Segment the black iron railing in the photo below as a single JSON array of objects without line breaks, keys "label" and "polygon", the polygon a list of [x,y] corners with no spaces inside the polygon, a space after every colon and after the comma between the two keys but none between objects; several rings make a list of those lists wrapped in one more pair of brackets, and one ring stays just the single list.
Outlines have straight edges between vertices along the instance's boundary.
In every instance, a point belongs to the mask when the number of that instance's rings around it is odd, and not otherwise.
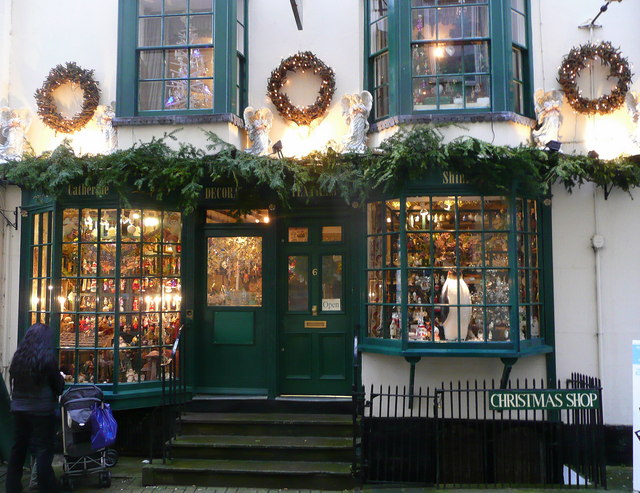
[{"label": "black iron railing", "polygon": [[[489,404],[489,395],[500,388],[499,382],[473,382],[443,385],[439,388],[410,392],[405,388],[370,388],[362,412],[362,453],[359,466],[364,482],[401,482],[434,485],[439,487],[479,485],[505,486],[532,485],[579,487],[606,487],[602,409],[579,409],[493,410]],[[574,373],[563,387],[560,382],[544,386],[542,381],[509,381],[508,390],[585,389],[596,392],[601,403],[601,388],[599,380]]]},{"label": "black iron railing", "polygon": [[156,455],[156,443],[161,442],[163,464],[171,455],[172,442],[179,432],[182,409],[186,396],[185,361],[185,332],[181,326],[169,354],[162,353],[160,362],[161,386],[161,405],[155,408],[152,413],[149,425],[149,459],[151,463]]},{"label": "black iron railing", "polygon": [[362,467],[362,455],[361,438],[363,434],[363,430],[364,420],[362,419],[364,411],[365,395],[361,380],[361,374],[362,356],[358,346],[359,325],[356,325],[353,343],[353,365],[352,402],[353,434],[353,446],[352,473],[357,480],[362,485],[364,481],[364,471]]}]

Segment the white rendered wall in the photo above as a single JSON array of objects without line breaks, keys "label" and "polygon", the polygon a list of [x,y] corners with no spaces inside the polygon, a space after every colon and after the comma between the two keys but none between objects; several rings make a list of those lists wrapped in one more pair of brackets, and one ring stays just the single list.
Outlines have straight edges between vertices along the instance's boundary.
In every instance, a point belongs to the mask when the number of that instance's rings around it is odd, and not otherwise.
[{"label": "white rendered wall", "polygon": [[[303,1],[303,30],[297,30],[290,3],[286,1],[248,1],[249,15],[248,24],[249,36],[248,49],[249,65],[248,104],[254,108],[269,107],[274,114],[274,122],[271,134],[272,141],[282,140],[284,155],[304,155],[314,150],[321,149],[331,141],[341,142],[342,137],[348,129],[341,114],[340,100],[343,95],[362,91],[364,42],[363,37],[364,2],[360,0]],[[310,51],[335,71],[336,91],[327,116],[321,121],[316,121],[309,127],[299,127],[294,123],[286,121],[280,117],[266,95],[267,81],[272,71],[279,66],[281,60],[300,51]],[[284,91],[295,91],[295,102],[310,104],[314,101],[319,87],[315,81],[310,81],[304,88],[292,83]]]},{"label": "white rendered wall", "polygon": [[[6,378],[9,363],[17,344],[18,309],[19,263],[21,220],[19,215],[17,231],[11,227],[1,217],[0,232],[0,377]],[[21,203],[21,192],[16,186],[5,187],[3,184],[0,188],[0,208],[4,210],[14,210]],[[8,217],[13,220],[13,215],[9,213]]]},{"label": "white rendered wall", "polygon": [[[605,423],[631,425],[631,340],[640,336],[640,320],[637,315],[640,286],[634,280],[640,273],[640,260],[637,253],[637,246],[640,239],[640,206],[638,193],[634,192],[635,200],[621,190],[614,190],[608,200],[604,201],[602,189],[595,192],[592,185],[585,185],[568,194],[562,186],[555,186],[553,192],[553,238],[557,377],[565,379],[574,370],[603,378]],[[534,70],[534,89],[560,89],[556,79],[562,59],[572,48],[590,42],[610,41],[628,60],[634,73],[640,65],[640,31],[631,19],[640,19],[640,7],[637,2],[612,2],[595,23],[603,26],[591,32],[577,27],[596,15],[604,2],[597,0],[564,0],[560,2],[533,0],[532,5],[532,23]],[[624,154],[638,154],[640,150],[630,139],[634,126],[625,106],[608,115],[588,116],[574,112],[565,99],[560,137],[565,153],[596,151],[605,159]],[[601,336],[598,336],[598,314],[596,294],[596,255],[591,245],[591,238],[596,231],[605,237],[605,246],[600,250]],[[609,84],[597,69],[594,73],[594,88],[590,87],[588,70],[581,79],[580,86],[587,97],[597,97],[609,91]],[[640,78],[634,74],[631,91],[640,91]]]},{"label": "white rendered wall", "polygon": [[[534,89],[543,89],[547,91],[560,88],[557,82],[558,70],[564,56],[573,48],[590,42],[610,41],[614,47],[620,49],[623,56],[627,58],[635,75],[632,80],[632,91],[640,91],[640,79],[637,74],[640,63],[640,32],[636,22],[640,17],[640,5],[635,1],[611,2],[607,10],[597,19],[596,24],[603,26],[591,32],[587,29],[579,29],[578,26],[595,17],[605,2],[601,0],[532,0],[532,52],[534,60]],[[584,153],[595,149],[603,158],[612,158],[622,153],[637,154],[640,150],[628,137],[633,127],[625,106],[609,115],[587,116],[575,113],[565,100],[562,113],[564,119],[560,134],[564,152]],[[580,85],[586,97],[596,97],[609,92],[612,83],[596,76],[593,94],[589,86],[589,73],[584,73]]]}]

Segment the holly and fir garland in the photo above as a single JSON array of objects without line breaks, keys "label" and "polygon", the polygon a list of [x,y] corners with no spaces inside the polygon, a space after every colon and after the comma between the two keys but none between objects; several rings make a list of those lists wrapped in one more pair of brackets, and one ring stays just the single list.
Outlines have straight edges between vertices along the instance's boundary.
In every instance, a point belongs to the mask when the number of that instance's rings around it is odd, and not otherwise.
[{"label": "holly and fir garland", "polygon": [[[310,51],[301,52],[282,60],[279,66],[273,70],[267,84],[267,94],[281,116],[300,125],[308,125],[314,120],[321,117],[326,113],[335,92],[335,75],[333,70],[320,60]],[[321,83],[317,98],[312,105],[302,107],[293,105],[287,94],[281,91],[286,82],[288,72],[295,72],[299,70],[303,73],[307,70],[320,77]]]},{"label": "holly and fir garland", "polygon": [[[577,112],[585,114],[609,114],[624,104],[626,95],[630,88],[632,75],[627,59],[623,57],[619,49],[614,48],[610,42],[602,42],[598,44],[587,44],[575,47],[565,56],[559,69],[558,81],[571,107]],[[581,72],[597,59],[598,57],[602,64],[609,67],[609,73],[606,79],[617,78],[617,82],[610,94],[604,95],[597,99],[590,99],[583,97],[577,83],[578,78]]]},{"label": "holly and fir garland", "polygon": [[[45,124],[57,132],[66,133],[73,133],[84,127],[92,118],[99,104],[100,90],[97,83],[93,77],[94,71],[82,69],[74,62],[68,62],[64,65],[58,65],[50,71],[42,87],[36,90],[35,95],[37,106],[37,112]],[[81,111],[72,118],[65,118],[58,110],[53,94],[56,89],[67,83],[79,85],[83,92],[83,99]]]}]

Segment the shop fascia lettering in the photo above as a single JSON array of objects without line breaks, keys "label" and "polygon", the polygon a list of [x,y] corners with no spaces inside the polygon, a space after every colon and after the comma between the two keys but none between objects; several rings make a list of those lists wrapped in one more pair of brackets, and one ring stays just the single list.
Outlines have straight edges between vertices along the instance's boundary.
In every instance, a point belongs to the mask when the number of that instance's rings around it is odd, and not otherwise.
[{"label": "shop fascia lettering", "polygon": [[494,391],[489,393],[490,410],[522,410],[545,409],[596,409],[600,408],[600,398],[597,391],[563,390],[541,390],[537,391]]}]

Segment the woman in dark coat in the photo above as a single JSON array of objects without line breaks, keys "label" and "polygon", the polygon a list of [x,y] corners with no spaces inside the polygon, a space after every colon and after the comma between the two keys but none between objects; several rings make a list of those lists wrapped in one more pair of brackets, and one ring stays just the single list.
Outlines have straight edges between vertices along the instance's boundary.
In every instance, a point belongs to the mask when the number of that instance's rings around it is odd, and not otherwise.
[{"label": "woman in dark coat", "polygon": [[53,345],[53,335],[50,327],[43,324],[34,324],[28,329],[24,338],[18,346],[9,368],[12,393],[11,409],[14,419],[14,443],[8,465],[6,477],[6,493],[20,493],[22,489],[21,480],[26,457],[30,451],[35,454],[38,474],[38,484],[40,493],[56,493],[58,489],[52,465],[56,424],[55,415],[58,404],[58,397],[64,389],[64,380],[59,371]]}]

